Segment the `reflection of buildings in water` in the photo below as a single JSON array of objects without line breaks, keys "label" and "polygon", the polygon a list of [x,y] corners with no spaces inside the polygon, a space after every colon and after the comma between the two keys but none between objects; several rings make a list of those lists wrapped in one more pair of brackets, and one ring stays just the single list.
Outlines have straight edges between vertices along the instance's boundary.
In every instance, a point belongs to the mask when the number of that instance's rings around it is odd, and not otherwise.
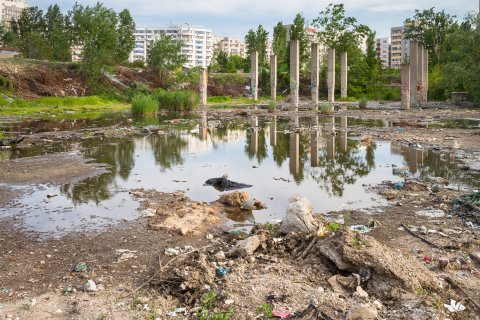
[{"label": "reflection of buildings in water", "polygon": [[299,133],[290,133],[290,155],[289,162],[290,170],[291,174],[295,175],[298,174],[299,170],[299,149],[300,137]]},{"label": "reflection of buildings in water", "polygon": [[341,118],[340,116],[340,135],[339,139],[340,139],[339,146],[339,150],[342,154],[343,153],[347,152],[347,140],[348,134],[347,136],[348,126],[348,119],[346,116],[342,116]]},{"label": "reflection of buildings in water", "polygon": [[274,116],[270,125],[270,145],[272,146],[276,146],[277,142],[277,118],[278,117]]}]

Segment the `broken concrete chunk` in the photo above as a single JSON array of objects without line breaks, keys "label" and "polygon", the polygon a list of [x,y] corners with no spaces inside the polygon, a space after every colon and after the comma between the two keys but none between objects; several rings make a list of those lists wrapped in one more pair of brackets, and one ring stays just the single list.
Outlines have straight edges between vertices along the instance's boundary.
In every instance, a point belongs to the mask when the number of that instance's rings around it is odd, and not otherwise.
[{"label": "broken concrete chunk", "polygon": [[220,197],[219,202],[226,205],[239,208],[248,200],[250,199],[250,195],[248,193],[239,191],[238,191],[233,192],[224,194]]},{"label": "broken concrete chunk", "polygon": [[417,211],[416,214],[416,215],[425,217],[434,218],[438,218],[445,217],[445,213],[443,210],[435,209],[428,209],[426,210]]},{"label": "broken concrete chunk", "polygon": [[316,231],[318,227],[317,221],[313,218],[313,206],[311,202],[307,199],[300,196],[301,195],[296,194],[289,198],[289,203],[284,220],[283,221],[280,228],[280,233],[286,234],[291,232],[304,233],[310,233]]},{"label": "broken concrete chunk", "polygon": [[243,240],[238,241],[236,245],[226,254],[229,257],[244,257],[252,255],[259,246],[260,246],[261,242],[260,238],[255,235]]},{"label": "broken concrete chunk", "polygon": [[346,316],[346,320],[374,320],[378,318],[378,313],[376,309],[367,304],[357,304],[353,306],[352,306],[348,312]]}]

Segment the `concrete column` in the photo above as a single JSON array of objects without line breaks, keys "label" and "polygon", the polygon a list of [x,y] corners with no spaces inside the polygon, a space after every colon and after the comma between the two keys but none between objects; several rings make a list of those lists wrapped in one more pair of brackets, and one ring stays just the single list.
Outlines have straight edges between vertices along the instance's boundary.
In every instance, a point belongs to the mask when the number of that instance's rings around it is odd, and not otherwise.
[{"label": "concrete column", "polygon": [[271,95],[271,100],[275,101],[276,100],[277,82],[277,56],[273,54],[273,55],[270,56],[270,75]]},{"label": "concrete column", "polygon": [[291,40],[290,45],[290,90],[292,98],[292,108],[296,111],[298,111],[299,99],[299,44],[299,40]]},{"label": "concrete column", "polygon": [[411,102],[410,97],[410,65],[408,64],[401,64],[401,109],[406,110],[410,109]]},{"label": "concrete column", "polygon": [[327,58],[327,82],[328,98],[328,102],[332,103],[334,102],[335,84],[335,49],[331,48],[328,49]]},{"label": "concrete column", "polygon": [[202,68],[200,72],[200,86],[199,90],[200,94],[200,101],[201,107],[202,109],[206,108],[207,102],[207,93],[208,87],[207,89],[208,83],[208,74],[207,70]]},{"label": "concrete column", "polygon": [[348,73],[348,67],[347,52],[341,52],[340,56],[341,70],[341,97],[346,99],[347,95],[347,89],[348,79],[347,81]]},{"label": "concrete column", "polygon": [[409,57],[410,73],[410,96],[411,106],[417,106],[417,86],[418,78],[417,80],[418,72],[418,42],[414,40],[410,40],[410,53]]},{"label": "concrete column", "polygon": [[424,60],[423,56],[424,54],[424,48],[423,44],[419,43],[418,46],[418,57],[417,62],[418,60],[417,77],[417,92],[416,90],[418,104],[421,104],[423,101],[423,74],[424,70],[423,66]]},{"label": "concrete column", "polygon": [[255,51],[251,53],[251,85],[252,99],[256,101],[257,99],[258,101],[258,51]]},{"label": "concrete column", "polygon": [[277,143],[277,118],[278,117],[274,116],[272,122],[270,126],[270,145],[274,147]]},{"label": "concrete column", "polygon": [[429,101],[428,100],[428,90],[429,84],[428,86],[429,78],[429,74],[428,67],[429,61],[428,57],[429,57],[428,53],[428,49],[424,48],[423,55],[423,60],[424,58],[423,65],[424,70],[423,73],[423,77],[422,81],[423,87],[423,95],[422,100],[425,102]]},{"label": "concrete column", "polygon": [[311,50],[311,96],[313,108],[314,111],[318,111],[319,93],[319,68],[320,70],[319,61],[319,44],[317,43],[312,43]]},{"label": "concrete column", "polygon": [[347,145],[348,147],[347,140],[348,120],[349,119],[345,116],[341,116],[343,117],[340,117],[340,147],[339,145],[340,152],[345,153],[347,150]]}]

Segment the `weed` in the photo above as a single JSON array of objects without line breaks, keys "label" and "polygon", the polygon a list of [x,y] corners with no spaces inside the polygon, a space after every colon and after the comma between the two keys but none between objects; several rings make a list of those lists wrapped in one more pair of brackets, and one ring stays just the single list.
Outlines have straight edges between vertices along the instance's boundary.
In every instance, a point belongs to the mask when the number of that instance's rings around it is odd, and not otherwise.
[{"label": "weed", "polygon": [[333,109],[328,103],[325,103],[320,106],[319,110],[321,114],[326,114],[328,115],[332,113],[333,112],[332,108]]},{"label": "weed", "polygon": [[416,290],[416,294],[421,297],[423,296],[427,296],[429,293],[428,291],[423,288],[417,288]]},{"label": "weed", "polygon": [[6,137],[5,136],[1,131],[0,133],[0,140],[2,140]]},{"label": "weed", "polygon": [[232,315],[233,315],[235,310],[232,308],[225,312],[215,312],[213,313],[206,309],[202,308],[198,315],[199,319],[200,320],[227,320],[231,319]]},{"label": "weed", "polygon": [[337,223],[333,222],[331,222],[327,224],[326,229],[331,232],[335,232],[339,230],[341,227],[341,225]]},{"label": "weed", "polygon": [[358,103],[361,110],[365,110],[367,108],[368,102],[368,101],[366,97],[362,97],[359,101]]},{"label": "weed", "polygon": [[138,305],[142,305],[142,301],[138,298],[134,298],[130,304],[129,305],[130,309],[133,310],[137,310],[138,306]]},{"label": "weed", "polygon": [[156,98],[160,107],[173,111],[189,111],[194,109],[199,103],[199,98],[198,94],[192,91],[186,90],[181,90],[170,92],[163,90],[158,90],[155,94],[155,98]]},{"label": "weed", "polygon": [[350,219],[350,212],[345,212],[342,214],[343,216],[345,226],[346,224],[347,226]]},{"label": "weed", "polygon": [[133,97],[132,102],[131,110],[132,114],[154,114],[158,112],[159,106],[157,100],[153,97],[149,95],[145,95],[141,94]]},{"label": "weed", "polygon": [[257,307],[257,312],[263,314],[266,318],[270,318],[273,317],[273,308],[271,304],[261,304],[261,305]]},{"label": "weed", "polygon": [[152,309],[146,317],[147,320],[153,320],[158,319],[159,316],[157,310],[153,308]]},{"label": "weed", "polygon": [[203,307],[205,307],[207,309],[211,309],[217,300],[217,294],[213,291],[208,291],[202,295],[202,301]]},{"label": "weed", "polygon": [[108,318],[106,314],[102,313],[98,318],[98,320],[107,320]]},{"label": "weed", "polygon": [[264,228],[267,230],[271,231],[274,230],[275,226],[276,225],[270,222],[268,222],[264,224]]}]

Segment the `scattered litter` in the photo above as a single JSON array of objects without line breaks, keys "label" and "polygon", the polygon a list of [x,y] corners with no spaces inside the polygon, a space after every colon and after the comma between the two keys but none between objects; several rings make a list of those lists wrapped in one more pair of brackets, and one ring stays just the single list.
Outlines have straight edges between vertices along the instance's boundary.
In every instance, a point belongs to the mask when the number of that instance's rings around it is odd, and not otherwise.
[{"label": "scattered litter", "polygon": [[178,314],[184,314],[186,312],[186,308],[177,308],[176,310],[169,312],[167,312],[167,316],[173,317],[177,317]]},{"label": "scattered litter", "polygon": [[99,291],[99,289],[96,284],[93,280],[88,280],[85,284],[80,287],[80,291],[81,290],[85,292],[95,292]]},{"label": "scattered litter", "polygon": [[165,248],[164,254],[168,256],[177,256],[180,252],[180,250],[173,248],[167,248],[166,250]]},{"label": "scattered litter", "polygon": [[290,312],[284,311],[278,311],[274,310],[273,312],[272,310],[272,315],[276,318],[284,319],[288,318],[291,314]]},{"label": "scattered litter", "polygon": [[216,275],[221,278],[225,277],[225,276],[231,272],[231,268],[227,267],[225,268],[221,267],[217,267],[215,270]]},{"label": "scattered litter", "polygon": [[131,259],[136,258],[136,256],[134,253],[138,252],[125,249],[118,249],[116,250],[117,256],[117,263],[118,263]]},{"label": "scattered litter", "polygon": [[372,229],[364,225],[352,225],[354,226],[350,226],[350,230],[351,230],[355,232],[362,233],[367,233],[371,231]]},{"label": "scattered litter", "polygon": [[87,265],[84,263],[79,263],[75,266],[74,271],[77,272],[83,272],[87,270]]},{"label": "scattered litter", "polygon": [[425,217],[434,218],[438,218],[445,217],[445,213],[443,210],[437,209],[427,209],[425,210],[418,211],[417,210],[416,215]]},{"label": "scattered litter", "polygon": [[404,182],[401,181],[396,183],[395,182],[394,187],[397,191],[398,190],[402,189],[404,186]]},{"label": "scattered litter", "polygon": [[57,196],[59,195],[53,194],[47,194],[47,198],[52,198]]},{"label": "scattered litter", "polygon": [[454,313],[456,312],[460,312],[466,310],[466,307],[459,302],[456,302],[456,301],[452,299],[450,302],[450,304],[444,304],[445,308],[450,312]]}]

